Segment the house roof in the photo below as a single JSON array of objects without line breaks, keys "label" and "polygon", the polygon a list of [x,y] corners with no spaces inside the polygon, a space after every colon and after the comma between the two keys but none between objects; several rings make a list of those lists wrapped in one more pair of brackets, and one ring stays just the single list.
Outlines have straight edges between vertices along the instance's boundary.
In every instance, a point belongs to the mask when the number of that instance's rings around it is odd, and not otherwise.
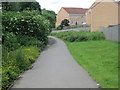
[{"label": "house roof", "polygon": [[85,14],[88,9],[80,8],[73,8],[63,7],[63,9],[64,9],[68,12],[66,13],[73,14]]}]

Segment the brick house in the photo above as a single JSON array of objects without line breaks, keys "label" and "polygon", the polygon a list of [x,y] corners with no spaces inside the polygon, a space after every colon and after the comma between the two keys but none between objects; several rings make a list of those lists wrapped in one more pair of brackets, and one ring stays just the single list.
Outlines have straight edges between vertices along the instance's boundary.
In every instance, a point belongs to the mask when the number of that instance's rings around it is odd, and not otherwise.
[{"label": "brick house", "polygon": [[85,14],[88,9],[78,8],[72,8],[62,7],[58,13],[56,17],[56,26],[60,25],[62,20],[67,19],[68,19],[70,23],[69,22],[70,26],[75,25],[82,25],[82,23],[84,23],[86,19],[85,18]]},{"label": "brick house", "polygon": [[120,24],[120,17],[118,21],[118,17],[120,15],[120,11],[119,12],[119,15],[118,15],[118,11],[119,9],[120,10],[120,4],[120,3],[113,0],[109,0],[109,2],[106,0],[99,0],[98,2],[98,0],[94,3],[93,4],[86,13],[86,22],[89,26],[90,24],[91,30],[92,31],[99,31],[99,28],[102,27],[108,27],[110,25],[116,25]]}]

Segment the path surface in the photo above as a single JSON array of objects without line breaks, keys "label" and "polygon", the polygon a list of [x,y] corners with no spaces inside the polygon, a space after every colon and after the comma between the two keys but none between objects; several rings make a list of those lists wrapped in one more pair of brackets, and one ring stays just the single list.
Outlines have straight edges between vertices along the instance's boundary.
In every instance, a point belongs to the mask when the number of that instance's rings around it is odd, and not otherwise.
[{"label": "path surface", "polygon": [[52,33],[56,33],[68,31],[89,31],[91,29],[87,27],[82,27],[80,28],[76,28],[70,29],[58,30],[53,30]]},{"label": "path surface", "polygon": [[35,66],[32,69],[27,71],[23,74],[21,79],[17,81],[13,88],[98,88],[97,84],[88,74],[81,66],[79,66],[70,54],[67,48],[67,47],[63,41],[59,39],[53,37],[49,37],[49,43],[44,51],[42,52],[37,61],[33,64]]}]

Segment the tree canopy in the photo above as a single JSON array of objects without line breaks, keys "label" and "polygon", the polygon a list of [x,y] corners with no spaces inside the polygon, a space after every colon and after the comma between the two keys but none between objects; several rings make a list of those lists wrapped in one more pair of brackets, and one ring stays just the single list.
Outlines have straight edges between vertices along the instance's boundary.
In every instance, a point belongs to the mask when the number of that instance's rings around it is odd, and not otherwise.
[{"label": "tree canopy", "polygon": [[56,15],[54,11],[50,10],[42,9],[42,14],[46,19],[50,21],[52,29],[54,26],[55,28],[56,16]]},{"label": "tree canopy", "polygon": [[2,10],[5,11],[17,11],[30,10],[39,10],[41,13],[41,7],[38,2],[2,2]]}]

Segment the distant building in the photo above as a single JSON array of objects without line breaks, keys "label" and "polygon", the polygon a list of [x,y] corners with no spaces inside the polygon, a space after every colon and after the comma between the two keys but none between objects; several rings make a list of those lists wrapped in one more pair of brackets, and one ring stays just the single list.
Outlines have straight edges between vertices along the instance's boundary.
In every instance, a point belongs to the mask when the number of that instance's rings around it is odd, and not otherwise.
[{"label": "distant building", "polygon": [[120,16],[120,2],[116,2],[115,0],[108,0],[110,1],[104,0],[96,0],[95,4],[94,2],[93,4],[86,13],[86,22],[89,26],[90,24],[91,30],[92,31],[99,31],[99,28],[102,27],[108,27],[110,25],[116,25],[120,24],[120,18],[117,17]]},{"label": "distant building", "polygon": [[86,19],[85,18],[85,14],[88,9],[78,8],[74,8],[62,7],[58,13],[56,17],[57,21],[56,19],[56,26],[60,25],[62,20],[67,19],[68,19],[70,23],[69,22],[70,26],[75,25],[82,25],[82,23],[84,23]]}]

